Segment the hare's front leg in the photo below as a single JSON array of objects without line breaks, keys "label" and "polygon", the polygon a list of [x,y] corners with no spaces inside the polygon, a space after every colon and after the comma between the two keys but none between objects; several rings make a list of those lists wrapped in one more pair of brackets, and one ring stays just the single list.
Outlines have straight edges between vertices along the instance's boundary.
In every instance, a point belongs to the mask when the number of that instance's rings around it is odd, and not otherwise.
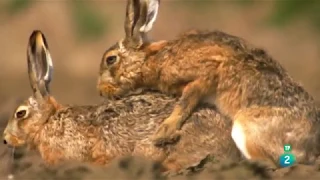
[{"label": "hare's front leg", "polygon": [[201,100],[209,93],[212,86],[206,79],[198,79],[186,85],[183,90],[179,101],[174,107],[173,111],[168,118],[164,120],[164,121],[160,126],[157,131],[154,135],[153,140],[155,145],[159,146],[175,142],[179,139],[180,135],[179,131],[184,123],[193,112],[196,107]]},{"label": "hare's front leg", "polygon": [[47,145],[41,144],[40,144],[38,148],[41,156],[44,161],[47,167],[48,166],[53,166],[58,164],[66,160],[66,159],[63,152],[57,149]]}]

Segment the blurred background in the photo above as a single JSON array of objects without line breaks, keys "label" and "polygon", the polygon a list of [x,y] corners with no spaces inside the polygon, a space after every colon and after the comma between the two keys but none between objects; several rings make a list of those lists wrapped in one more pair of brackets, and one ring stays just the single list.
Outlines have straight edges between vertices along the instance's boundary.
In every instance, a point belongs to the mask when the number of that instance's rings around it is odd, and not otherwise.
[{"label": "blurred background", "polygon": [[[25,98],[31,94],[27,73],[26,49],[29,36],[34,29],[39,29],[43,31],[47,38],[54,64],[54,76],[51,86],[51,92],[60,103],[75,104],[86,104],[97,103],[100,99],[96,90],[96,82],[101,58],[104,51],[124,35],[123,27],[125,12],[125,0],[0,0],[0,7],[0,131],[1,133],[15,104],[15,100],[19,98]],[[265,0],[162,0],[157,20],[151,33],[152,38],[156,40],[175,38],[178,34],[191,29],[221,30],[234,35],[242,37],[258,47],[263,48],[283,65],[295,79],[301,83],[316,99],[320,100],[320,7],[320,1],[314,0],[281,0],[277,1]],[[1,142],[0,152],[5,149]]]}]

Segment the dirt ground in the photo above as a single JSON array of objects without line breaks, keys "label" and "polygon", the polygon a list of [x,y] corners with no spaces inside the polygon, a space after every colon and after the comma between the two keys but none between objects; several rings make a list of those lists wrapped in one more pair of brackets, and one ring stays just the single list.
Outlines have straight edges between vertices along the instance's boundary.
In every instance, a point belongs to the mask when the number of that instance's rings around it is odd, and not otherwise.
[{"label": "dirt ground", "polygon": [[291,167],[275,170],[270,170],[263,165],[257,162],[249,162],[245,161],[237,162],[225,162],[217,163],[209,162],[203,163],[201,167],[194,167],[187,169],[175,174],[161,174],[161,165],[156,162],[154,162],[138,157],[126,157],[120,158],[114,161],[107,167],[101,167],[73,162],[67,162],[55,167],[48,167],[44,165],[38,155],[34,153],[26,152],[23,148],[15,152],[13,164],[10,160],[10,151],[2,152],[0,155],[5,157],[1,157],[0,170],[0,180],[10,179],[8,175],[11,172],[16,180],[73,180],[104,180],[108,179],[123,180],[164,180],[168,179],[177,180],[225,180],[233,179],[240,180],[254,180],[271,179],[280,180],[303,179],[320,179],[320,158],[317,164],[313,166],[301,165],[295,165]]},{"label": "dirt ground", "polygon": [[[0,126],[0,132],[2,132],[15,105],[17,99],[26,97],[31,93],[27,77],[26,51],[27,39],[33,29],[41,29],[47,37],[55,68],[52,86],[52,93],[61,103],[74,104],[84,104],[97,103],[100,99],[95,89],[99,64],[103,51],[123,36],[122,28],[124,15],[125,1],[94,1],[97,11],[101,11],[110,21],[108,32],[105,36],[95,42],[81,43],[75,39],[70,12],[66,1],[38,1],[35,5],[16,15],[10,16],[0,10]],[[173,5],[174,0],[168,0],[162,2],[158,20],[151,34],[154,39],[173,39],[178,33],[192,28],[207,29],[219,29],[241,37],[260,47],[264,48],[284,65],[296,80],[303,84],[308,91],[318,100],[320,100],[320,66],[319,35],[311,29],[305,20],[301,19],[281,29],[264,25],[262,21],[270,10],[270,4],[265,1],[251,7],[241,8],[237,6],[225,3],[215,4],[206,8],[201,13],[191,8]],[[266,179],[313,179],[320,178],[320,158],[317,165],[311,166],[297,165],[293,167],[274,171],[268,170],[258,163],[240,162],[206,163],[203,167],[191,168],[180,173],[183,175],[175,175],[161,176],[159,172],[161,168],[159,164],[139,158],[123,158],[115,161],[108,167],[96,167],[74,162],[66,163],[57,167],[46,168],[36,153],[26,151],[22,149],[16,151],[12,161],[12,153],[0,141],[0,180],[5,180],[10,172],[14,173],[14,178],[18,180],[58,180],[128,179],[132,180],[139,179],[202,179],[243,179],[247,180]],[[1,1],[0,6],[5,2]]]}]

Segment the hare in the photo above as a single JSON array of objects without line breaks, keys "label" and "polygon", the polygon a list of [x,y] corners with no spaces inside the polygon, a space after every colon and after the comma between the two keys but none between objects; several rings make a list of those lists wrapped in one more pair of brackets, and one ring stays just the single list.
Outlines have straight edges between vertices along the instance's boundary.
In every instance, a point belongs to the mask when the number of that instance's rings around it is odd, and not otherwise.
[{"label": "hare", "polygon": [[147,34],[152,28],[158,14],[159,0],[127,0],[125,28],[125,37],[107,50],[104,54],[101,62],[97,87],[101,95],[108,98],[119,98],[138,91],[150,89],[177,96],[178,100],[169,116],[163,121],[154,135],[154,142],[157,146],[169,143],[177,142],[177,138],[181,135],[179,131],[185,122],[198,105],[205,103],[216,106],[218,112],[231,119],[233,123],[231,136],[242,153],[248,159],[258,159],[269,160],[277,164],[285,144],[291,144],[298,163],[312,163],[320,151],[320,114],[313,97],[300,85],[296,82],[292,78],[282,66],[262,49],[257,48],[240,38],[220,31],[204,31],[196,30],[184,33],[176,39],[168,41],[149,41]]},{"label": "hare", "polygon": [[48,91],[52,76],[53,65],[46,38],[41,31],[35,29],[30,36],[27,50],[28,72],[33,95],[18,106],[8,123],[4,131],[4,143],[14,147],[18,147],[26,145],[37,150],[47,164],[53,165],[63,161],[69,161],[73,160],[100,165],[106,165],[115,158],[123,156],[142,156],[162,163],[168,171],[175,171],[195,165],[208,156],[214,156],[216,160],[223,160],[232,155],[235,160],[240,159],[241,155],[229,134],[231,130],[231,121],[219,114],[210,106],[202,106],[192,114],[189,121],[181,131],[185,138],[175,145],[164,148],[158,148],[153,145],[151,137],[163,120],[172,110],[177,99],[155,92],[132,96],[96,105],[76,106],[60,105]]}]

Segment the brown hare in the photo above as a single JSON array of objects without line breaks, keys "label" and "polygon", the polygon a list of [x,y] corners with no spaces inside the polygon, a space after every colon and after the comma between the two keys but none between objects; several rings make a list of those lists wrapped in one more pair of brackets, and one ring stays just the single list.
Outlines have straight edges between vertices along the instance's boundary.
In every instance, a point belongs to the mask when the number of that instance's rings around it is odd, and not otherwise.
[{"label": "brown hare", "polygon": [[104,54],[100,66],[100,73],[97,86],[102,96],[113,98],[123,97],[137,90],[152,89],[157,90],[163,93],[176,95],[180,98],[174,107],[173,111],[159,127],[154,136],[154,145],[161,145],[175,142],[180,135],[179,130],[197,106],[202,103],[208,103],[217,107],[218,112],[230,118],[234,122],[231,135],[237,146],[247,159],[263,159],[278,163],[279,156],[283,153],[283,144],[291,144],[298,163],[310,163],[318,156],[320,149],[320,119],[320,115],[313,98],[302,86],[295,82],[283,67],[263,50],[255,47],[241,38],[219,31],[191,31],[174,40],[153,42],[148,40],[147,33],[151,30],[158,13],[159,0],[127,0],[125,28],[125,38],[111,47]]},{"label": "brown hare", "polygon": [[73,160],[101,165],[107,164],[115,158],[123,156],[141,156],[161,162],[169,171],[176,171],[196,164],[209,155],[213,155],[216,160],[223,160],[234,154],[235,160],[241,156],[230,135],[231,131],[231,121],[217,113],[212,107],[201,107],[192,114],[189,121],[181,131],[185,138],[175,145],[164,148],[158,148],[153,145],[151,137],[166,116],[170,114],[177,99],[154,92],[132,96],[120,100],[110,101],[99,105],[75,106],[61,105],[49,94],[49,86],[52,75],[53,66],[47,42],[44,35],[41,31],[37,30],[31,34],[27,51],[29,80],[34,94],[17,107],[4,132],[4,143],[14,147],[26,145],[39,151],[43,159],[49,164],[55,164],[60,162]]}]

